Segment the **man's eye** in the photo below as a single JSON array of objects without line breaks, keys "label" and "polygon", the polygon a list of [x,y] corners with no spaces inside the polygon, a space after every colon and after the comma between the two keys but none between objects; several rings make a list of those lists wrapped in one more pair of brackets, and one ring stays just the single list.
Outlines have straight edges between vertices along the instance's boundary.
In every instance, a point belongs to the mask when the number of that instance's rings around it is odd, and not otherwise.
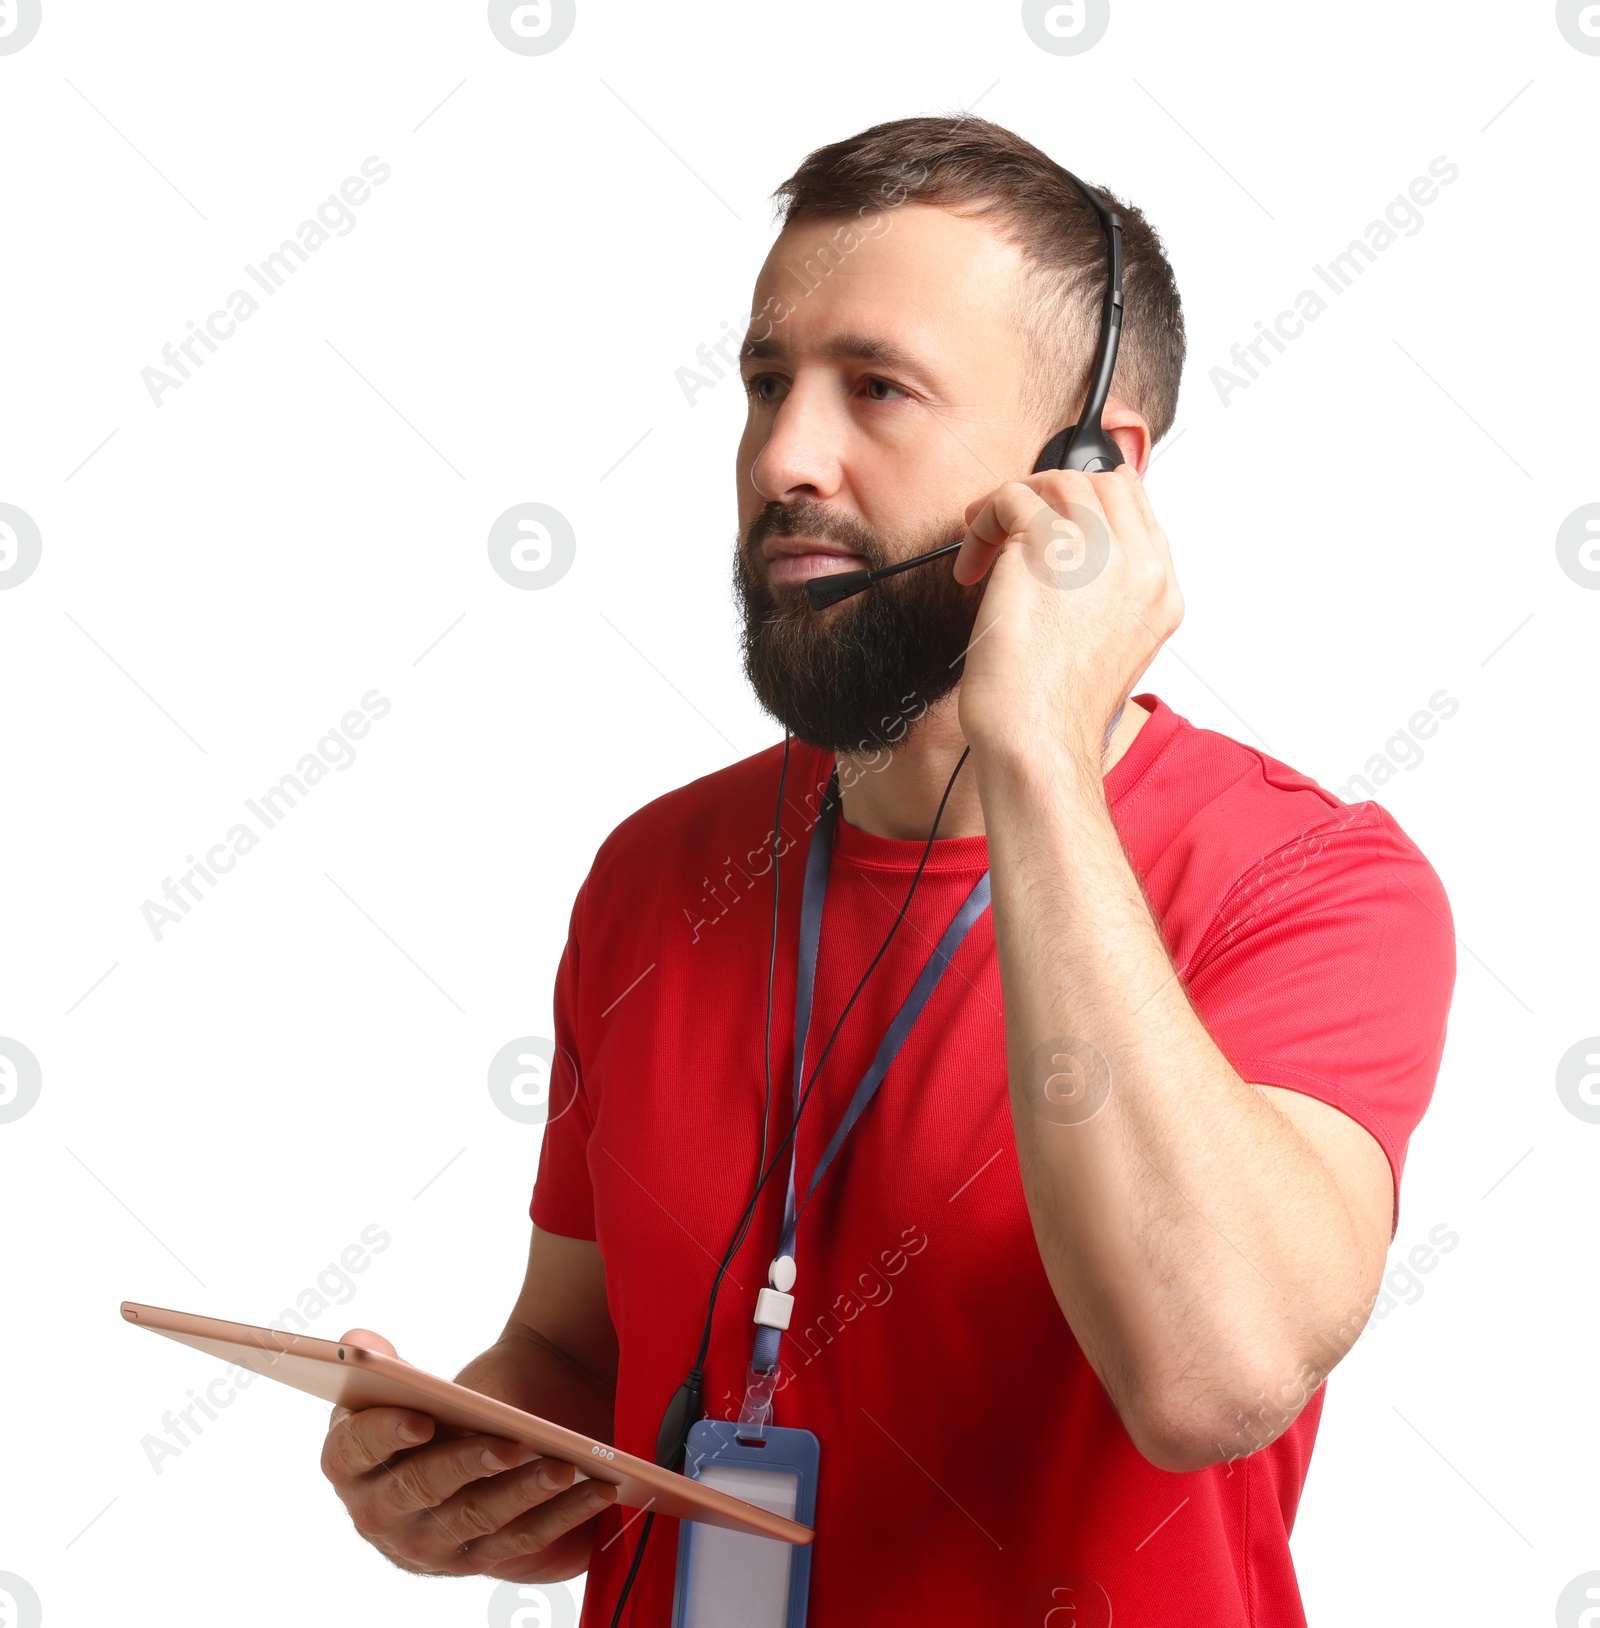
[{"label": "man's eye", "polygon": [[886,395],[875,393],[882,391],[892,392],[903,397],[908,393],[901,388],[883,379],[869,378],[865,383],[873,401],[882,401],[892,399]]},{"label": "man's eye", "polygon": [[764,387],[769,385],[781,389],[782,381],[776,375],[760,374],[743,379],[743,389],[751,400],[769,403],[777,399],[775,395],[766,393]]}]

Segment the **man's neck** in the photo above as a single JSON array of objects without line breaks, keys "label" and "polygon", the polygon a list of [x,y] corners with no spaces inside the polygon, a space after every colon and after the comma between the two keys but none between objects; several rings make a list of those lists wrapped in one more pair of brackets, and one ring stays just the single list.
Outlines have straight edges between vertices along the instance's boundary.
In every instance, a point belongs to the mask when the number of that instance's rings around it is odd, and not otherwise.
[{"label": "man's neck", "polygon": [[[927,712],[892,756],[838,756],[843,816],[850,825],[868,834],[892,839],[926,841],[947,785],[966,745],[957,717],[957,695],[953,693]],[[970,759],[956,780],[939,823],[939,839],[983,835],[985,827],[976,778]],[[1111,738],[1102,769],[1106,773],[1125,753],[1150,714],[1130,698]]]}]

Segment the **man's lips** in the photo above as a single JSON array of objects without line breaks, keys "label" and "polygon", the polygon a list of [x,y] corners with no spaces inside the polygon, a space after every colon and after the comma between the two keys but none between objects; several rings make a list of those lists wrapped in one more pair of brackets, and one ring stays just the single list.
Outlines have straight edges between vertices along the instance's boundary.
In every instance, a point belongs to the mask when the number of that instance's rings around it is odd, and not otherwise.
[{"label": "man's lips", "polygon": [[862,557],[820,540],[797,537],[778,537],[768,539],[762,546],[762,553],[768,564],[769,580],[776,582],[802,582],[817,576],[823,576],[864,567],[866,562]]}]

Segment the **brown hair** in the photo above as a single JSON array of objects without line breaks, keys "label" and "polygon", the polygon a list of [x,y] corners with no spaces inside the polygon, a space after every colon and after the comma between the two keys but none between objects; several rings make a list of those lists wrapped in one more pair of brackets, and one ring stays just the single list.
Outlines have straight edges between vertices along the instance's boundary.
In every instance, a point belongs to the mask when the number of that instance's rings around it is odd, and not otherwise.
[{"label": "brown hair", "polygon": [[[1052,433],[1075,420],[1085,397],[1105,288],[1107,244],[1096,215],[1063,168],[1030,142],[994,123],[964,115],[915,117],[876,125],[848,139],[815,149],[776,191],[783,227],[805,217],[829,218],[908,201],[939,207],[961,216],[984,218],[1023,252],[1029,269],[1014,314],[1036,360],[1025,381],[1022,408]],[[1185,335],[1180,296],[1160,238],[1137,207],[1094,185],[1094,193],[1123,219],[1124,323],[1112,392],[1140,412],[1158,441],[1173,423],[1185,352]]]}]

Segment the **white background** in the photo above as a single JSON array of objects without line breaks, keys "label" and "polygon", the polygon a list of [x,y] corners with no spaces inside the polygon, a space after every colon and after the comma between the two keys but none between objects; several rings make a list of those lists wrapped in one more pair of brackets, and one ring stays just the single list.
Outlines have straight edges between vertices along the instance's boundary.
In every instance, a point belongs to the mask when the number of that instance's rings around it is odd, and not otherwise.
[{"label": "white background", "polygon": [[[1176,427],[1148,480],[1187,594],[1187,619],[1140,688],[1337,788],[1442,688],[1460,709],[1379,794],[1445,881],[1460,938],[1458,983],[1439,1088],[1407,1164],[1394,1264],[1441,1223],[1461,1240],[1335,1372],[1293,1543],[1310,1623],[1548,1622],[1568,1581],[1599,1566],[1593,1212],[1600,1134],[1557,1099],[1556,1062],[1600,1025],[1594,942],[1595,655],[1600,599],[1560,571],[1556,528],[1600,492],[1594,456],[1597,57],[1566,43],[1548,3],[1303,6],[1116,0],[1104,40],[1078,57],[1040,50],[1010,4],[712,9],[582,0],[571,38],[547,56],[516,55],[491,35],[481,4],[46,4],[38,37],[0,62],[0,496],[37,522],[42,563],[0,603],[0,1030],[40,1060],[41,1098],[0,1132],[6,1434],[0,1569],[27,1579],[52,1623],[483,1623],[492,1584],[413,1580],[364,1549],[316,1469],[325,1409],[261,1380],[156,1474],[142,1443],[219,1365],[119,1322],[124,1297],[264,1322],[374,1223],[394,1240],[312,1329],[380,1328],[416,1363],[449,1373],[496,1336],[521,1278],[539,1131],[501,1114],[485,1086],[489,1058],[514,1037],[550,1033],[550,987],[573,894],[600,839],[641,802],[777,738],[741,683],[729,578],[740,389],[727,379],[688,405],[674,373],[743,316],[771,231],[768,193],[814,147],[890,118],[973,107],[1142,207],[1165,237],[1185,298],[1191,353]],[[1267,372],[1224,405],[1207,375],[1300,291],[1440,154],[1461,176]],[[140,910],[375,688],[393,703],[358,749],[158,942]],[[393,176],[189,381],[154,405],[141,377],[372,154]],[[527,500],[559,508],[578,539],[571,572],[542,591],[517,591],[488,566],[490,522]]]}]

